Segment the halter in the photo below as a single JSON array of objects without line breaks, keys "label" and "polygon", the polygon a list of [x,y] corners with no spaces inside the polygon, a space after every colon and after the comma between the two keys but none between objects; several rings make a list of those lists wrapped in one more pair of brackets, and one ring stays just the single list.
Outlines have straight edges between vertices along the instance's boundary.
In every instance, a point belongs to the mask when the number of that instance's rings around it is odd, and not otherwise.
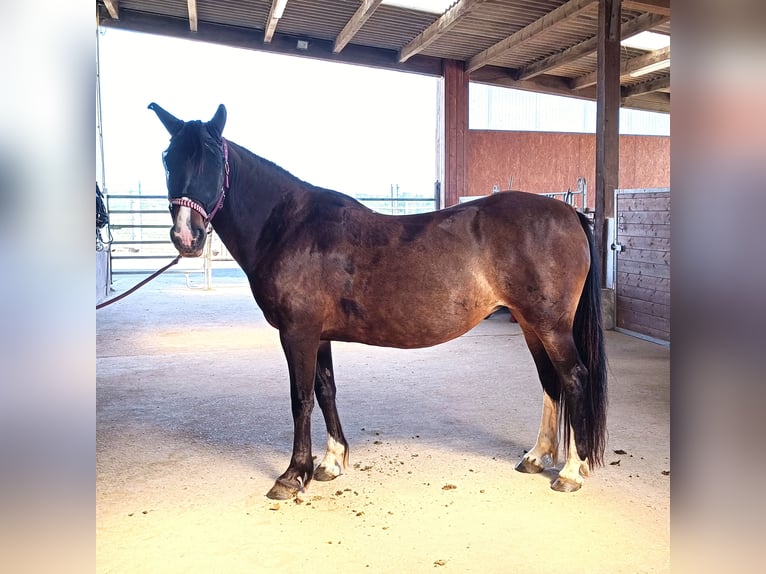
[{"label": "halter", "polygon": [[217,198],[215,207],[209,215],[201,204],[195,200],[185,197],[171,199],[169,204],[187,207],[199,213],[203,218],[206,224],[210,223],[217,212],[223,205],[226,192],[229,188],[229,173],[230,169],[228,159],[228,146],[226,140],[222,137],[222,144],[224,159],[224,182]]}]

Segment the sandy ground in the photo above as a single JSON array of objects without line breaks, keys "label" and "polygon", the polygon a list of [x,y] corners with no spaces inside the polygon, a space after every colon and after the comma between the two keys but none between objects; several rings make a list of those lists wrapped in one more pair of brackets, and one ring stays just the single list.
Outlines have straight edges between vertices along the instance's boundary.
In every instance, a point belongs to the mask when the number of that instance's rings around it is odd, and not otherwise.
[{"label": "sandy ground", "polygon": [[[275,331],[266,324],[239,272],[216,276],[213,291],[187,288],[182,274],[166,275],[121,302],[97,312],[97,572],[404,572],[637,573],[670,571],[669,518],[669,349],[615,332],[606,333],[611,378],[607,465],[593,472],[579,493],[563,494],[550,490],[556,469],[535,476],[514,472],[514,465],[535,440],[543,395],[519,328],[500,313],[461,338],[433,348],[407,351],[337,343],[333,345],[340,416],[351,447],[350,470],[333,482],[315,482],[295,501],[274,502],[264,496],[288,463],[293,436],[286,365]],[[323,457],[325,436],[319,408],[313,418],[314,455]],[[129,275],[115,280],[118,293],[139,279]]]}]

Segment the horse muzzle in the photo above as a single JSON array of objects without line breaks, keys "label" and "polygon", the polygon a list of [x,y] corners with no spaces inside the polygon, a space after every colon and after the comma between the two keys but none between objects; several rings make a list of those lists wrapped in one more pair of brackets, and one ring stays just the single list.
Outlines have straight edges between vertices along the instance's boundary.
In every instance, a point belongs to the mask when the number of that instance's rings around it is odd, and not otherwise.
[{"label": "horse muzzle", "polygon": [[205,225],[205,221],[197,211],[185,206],[179,206],[176,210],[174,220],[174,224],[170,232],[171,240],[181,256],[186,257],[197,257],[201,255],[203,250],[206,238]]}]

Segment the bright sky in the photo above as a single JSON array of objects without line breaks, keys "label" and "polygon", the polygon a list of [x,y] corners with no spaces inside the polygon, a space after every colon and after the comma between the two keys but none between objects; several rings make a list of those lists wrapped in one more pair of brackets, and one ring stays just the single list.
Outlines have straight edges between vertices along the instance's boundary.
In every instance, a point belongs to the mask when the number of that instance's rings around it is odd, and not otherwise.
[{"label": "bright sky", "polygon": [[399,184],[401,192],[432,196],[435,172],[437,78],[279,55],[103,28],[99,41],[106,184],[109,193],[124,193],[141,185],[144,194],[166,194],[161,156],[168,143],[168,133],[147,105],[154,101],[182,120],[210,120],[220,102],[225,105],[229,116],[223,136],[284,167],[306,181],[353,195],[358,193],[388,195],[391,184]]}]

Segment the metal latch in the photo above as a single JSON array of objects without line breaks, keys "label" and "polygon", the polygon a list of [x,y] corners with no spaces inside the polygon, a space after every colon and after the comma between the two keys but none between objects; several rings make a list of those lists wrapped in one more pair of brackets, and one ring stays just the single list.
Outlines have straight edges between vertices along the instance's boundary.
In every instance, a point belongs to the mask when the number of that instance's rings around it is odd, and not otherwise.
[{"label": "metal latch", "polygon": [[612,243],[610,247],[612,251],[620,252],[624,251],[624,247],[622,244],[618,243],[614,242],[616,243]]}]

